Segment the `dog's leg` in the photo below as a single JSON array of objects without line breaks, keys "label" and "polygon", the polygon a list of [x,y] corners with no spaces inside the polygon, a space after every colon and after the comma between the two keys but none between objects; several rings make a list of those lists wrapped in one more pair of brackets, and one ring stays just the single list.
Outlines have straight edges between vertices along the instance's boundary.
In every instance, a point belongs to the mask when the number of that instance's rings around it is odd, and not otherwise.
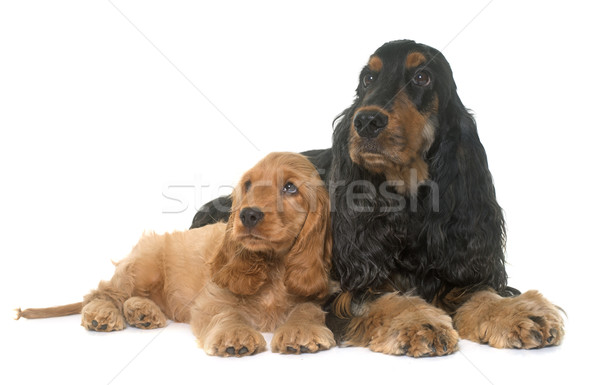
[{"label": "dog's leg", "polygon": [[529,291],[516,297],[504,298],[491,291],[481,291],[476,293],[463,305],[455,312],[454,321],[457,329],[461,337],[477,342],[484,343],[497,348],[521,348],[528,349],[561,344],[564,333],[564,327],[559,308],[551,303],[536,291]]},{"label": "dog's leg", "polygon": [[132,272],[132,264],[129,260],[125,260],[118,265],[114,275],[110,281],[101,281],[97,289],[94,290],[84,297],[82,312],[82,325],[89,330],[106,332],[122,330],[126,325],[123,315],[123,305],[128,298],[132,295],[134,288],[134,275]]},{"label": "dog's leg", "polygon": [[313,303],[303,303],[294,307],[285,323],[275,331],[271,344],[272,351],[287,354],[313,353],[322,350],[326,350],[335,345],[333,334],[325,325],[325,314],[320,307]]},{"label": "dog's leg", "polygon": [[167,318],[156,303],[148,298],[134,296],[125,301],[123,307],[123,313],[128,324],[135,327],[143,329],[152,329],[165,327],[167,322]]},{"label": "dog's leg", "polygon": [[[117,263],[114,275],[110,281],[101,281],[97,288],[84,297],[82,312],[82,326],[95,331],[113,331],[125,329],[126,321],[124,317],[124,305],[127,300],[138,293],[147,293],[156,287],[161,287],[162,275],[160,256],[165,240],[164,236],[151,235],[142,237],[127,258]],[[151,321],[151,326],[166,322],[159,317]],[[142,313],[134,311],[132,317],[138,316],[138,322],[128,319],[137,326]],[[128,309],[132,310],[137,305],[135,300]]]},{"label": "dog's leg", "polygon": [[85,303],[82,309],[82,318],[81,325],[91,331],[100,331],[104,332],[117,331],[121,330],[125,328],[125,321],[120,309],[116,307],[112,301],[104,299],[94,299]]},{"label": "dog's leg", "polygon": [[450,316],[440,309],[428,303],[421,298],[412,296],[402,296],[394,293],[390,293],[362,305],[361,314],[351,319],[345,333],[345,340],[349,345],[367,347],[373,351],[396,355],[407,355],[415,357],[437,356],[450,354],[458,349],[458,333],[454,330]]},{"label": "dog's leg", "polygon": [[111,285],[112,281],[102,281],[99,285],[98,289],[94,290],[84,298],[82,312],[81,310],[82,318],[81,325],[91,331],[99,331],[103,332],[118,331],[124,329],[126,325],[123,315],[123,304],[129,296],[126,292],[118,289]]},{"label": "dog's leg", "polygon": [[237,310],[234,303],[213,302],[213,295],[205,293],[199,296],[198,300],[192,308],[190,324],[199,346],[204,349],[207,354],[217,356],[228,357],[233,356],[238,357],[250,355],[264,351],[267,343],[261,333],[249,324]]},{"label": "dog's leg", "polygon": [[210,355],[226,357],[233,356],[239,357],[250,355],[264,351],[266,348],[266,342],[261,333],[251,326],[233,309],[223,309],[218,314],[211,317],[195,317],[193,311],[191,322],[193,332],[197,339],[199,346],[204,349],[206,353]]}]

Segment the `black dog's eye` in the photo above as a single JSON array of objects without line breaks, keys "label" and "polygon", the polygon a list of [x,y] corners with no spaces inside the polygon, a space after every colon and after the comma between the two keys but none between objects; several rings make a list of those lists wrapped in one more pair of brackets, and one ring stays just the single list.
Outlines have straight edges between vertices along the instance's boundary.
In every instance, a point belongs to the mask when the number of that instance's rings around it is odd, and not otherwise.
[{"label": "black dog's eye", "polygon": [[363,76],[362,81],[364,87],[367,88],[375,81],[376,77],[375,75],[371,74],[367,74]]},{"label": "black dog's eye", "polygon": [[244,183],[244,191],[246,192],[250,189],[251,185],[251,181],[249,180]]},{"label": "black dog's eye", "polygon": [[293,183],[289,182],[287,182],[284,186],[282,190],[282,192],[289,194],[294,194],[298,192],[297,188]]},{"label": "black dog's eye", "polygon": [[428,86],[431,82],[431,78],[428,72],[423,70],[421,70],[416,73],[413,78],[412,81],[415,85],[422,87]]}]

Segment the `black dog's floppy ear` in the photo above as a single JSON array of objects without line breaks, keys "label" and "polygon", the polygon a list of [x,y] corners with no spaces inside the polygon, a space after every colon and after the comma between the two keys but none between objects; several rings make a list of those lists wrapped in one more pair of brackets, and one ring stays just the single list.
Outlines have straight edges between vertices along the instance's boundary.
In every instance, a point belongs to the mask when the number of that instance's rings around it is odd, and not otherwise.
[{"label": "black dog's floppy ear", "polygon": [[449,99],[444,102],[445,108],[440,114],[440,125],[438,129],[436,141],[431,148],[428,161],[431,180],[436,184],[438,192],[424,200],[429,217],[425,222],[429,254],[444,255],[444,265],[441,269],[453,269],[442,272],[448,276],[443,278],[457,286],[467,286],[481,282],[493,283],[497,290],[506,286],[507,279],[504,267],[504,255],[505,229],[502,211],[497,202],[492,177],[488,167],[487,157],[478,135],[475,120],[462,104],[452,80],[448,94]]}]

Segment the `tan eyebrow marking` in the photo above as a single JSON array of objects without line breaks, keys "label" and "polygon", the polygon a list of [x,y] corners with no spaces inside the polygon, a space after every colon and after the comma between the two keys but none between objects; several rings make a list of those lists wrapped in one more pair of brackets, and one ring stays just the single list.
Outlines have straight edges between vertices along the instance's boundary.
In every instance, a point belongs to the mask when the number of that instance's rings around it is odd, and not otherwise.
[{"label": "tan eyebrow marking", "polygon": [[372,71],[376,72],[380,72],[383,66],[383,63],[381,59],[377,56],[372,56],[369,61],[368,64],[369,69]]},{"label": "tan eyebrow marking", "polygon": [[426,62],[426,58],[422,53],[418,52],[413,52],[409,54],[408,53],[405,64],[407,68],[413,68],[423,64]]}]

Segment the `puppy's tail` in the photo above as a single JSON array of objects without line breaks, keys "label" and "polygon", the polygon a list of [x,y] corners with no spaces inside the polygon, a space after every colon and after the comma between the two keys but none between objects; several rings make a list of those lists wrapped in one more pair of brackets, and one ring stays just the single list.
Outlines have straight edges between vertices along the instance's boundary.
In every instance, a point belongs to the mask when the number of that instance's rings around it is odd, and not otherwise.
[{"label": "puppy's tail", "polygon": [[31,308],[23,310],[19,308],[14,310],[18,313],[17,314],[16,321],[22,317],[28,319],[34,319],[45,318],[58,317],[77,314],[80,314],[82,309],[82,302],[76,303],[60,306],[45,308]]}]

